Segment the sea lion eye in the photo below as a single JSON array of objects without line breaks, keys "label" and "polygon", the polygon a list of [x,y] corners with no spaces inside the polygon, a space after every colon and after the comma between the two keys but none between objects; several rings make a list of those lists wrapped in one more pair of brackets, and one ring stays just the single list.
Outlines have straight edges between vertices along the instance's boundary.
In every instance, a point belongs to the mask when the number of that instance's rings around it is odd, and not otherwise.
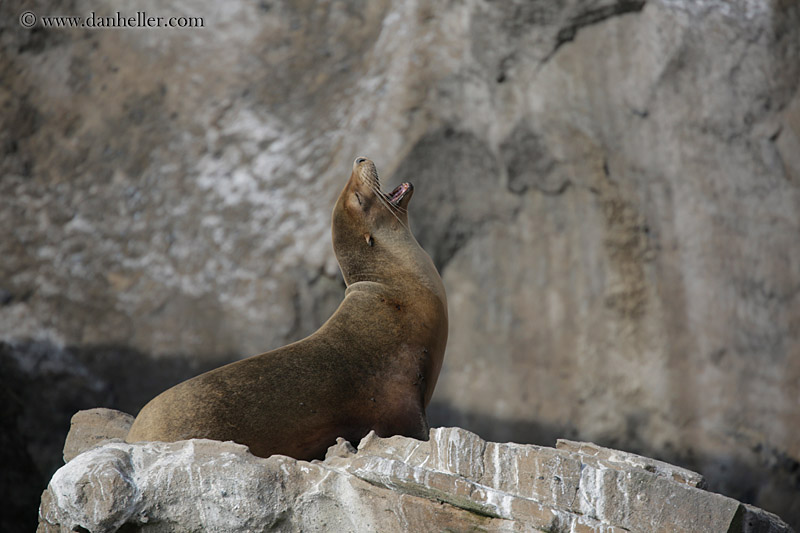
[{"label": "sea lion eye", "polygon": [[363,205],[362,202],[360,194],[357,192],[355,192],[354,195],[358,202],[360,206]]},{"label": "sea lion eye", "polygon": [[356,159],[356,164],[360,164],[366,161],[366,159],[362,157],[360,157]]}]

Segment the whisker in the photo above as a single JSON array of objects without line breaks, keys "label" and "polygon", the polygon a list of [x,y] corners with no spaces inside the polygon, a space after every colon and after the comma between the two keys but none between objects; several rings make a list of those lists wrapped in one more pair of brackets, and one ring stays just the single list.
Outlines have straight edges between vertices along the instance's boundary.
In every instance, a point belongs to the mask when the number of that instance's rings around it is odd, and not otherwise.
[{"label": "whisker", "polygon": [[403,213],[407,213],[407,209],[403,208],[398,205],[392,204],[393,208],[397,211]]},{"label": "whisker", "polygon": [[[397,211],[402,213],[406,213],[407,209],[401,207],[389,201],[389,206],[390,204],[391,208]],[[385,196],[380,190],[379,182],[376,181],[373,188],[376,192],[380,194],[380,196],[386,199]]]},{"label": "whisker", "polygon": [[360,175],[362,182],[365,182],[370,188],[379,200],[400,223],[406,230],[410,231],[408,227],[399,217],[396,212],[407,213],[407,210],[393,204],[393,203],[386,199],[380,189],[380,183],[377,171],[374,167],[370,169],[369,176]]},{"label": "whisker", "polygon": [[399,217],[395,212],[393,204],[384,198],[383,194],[380,191],[375,184],[371,184],[370,186],[373,192],[379,200],[400,223],[406,230],[410,231],[408,227]]},{"label": "whisker", "polygon": [[[389,200],[387,200],[392,209],[398,212],[402,213],[406,213],[408,209],[403,208],[398,205],[395,204]],[[385,197],[384,195],[384,199],[386,199]]]}]

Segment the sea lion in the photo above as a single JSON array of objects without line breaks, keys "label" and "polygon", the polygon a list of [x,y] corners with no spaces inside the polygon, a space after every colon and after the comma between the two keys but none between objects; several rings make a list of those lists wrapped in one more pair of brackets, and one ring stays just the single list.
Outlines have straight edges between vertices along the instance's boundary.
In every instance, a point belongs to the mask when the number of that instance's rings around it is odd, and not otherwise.
[{"label": "sea lion", "polygon": [[380,436],[402,435],[427,441],[429,429],[425,409],[431,398],[442,365],[448,330],[446,295],[441,279],[429,255],[421,248],[409,229],[407,209],[414,187],[409,183],[403,183],[388,195],[381,192],[375,163],[361,156],[354,161],[352,173],[336,203],[332,215],[332,235],[334,251],[347,286],[343,300],[335,312],[318,331],[295,343],[212,370],[172,387],[149,402],[139,413],[126,438],[127,442],[152,441],[174,441],[195,438],[231,440],[248,446],[253,454],[263,457],[280,454],[306,460],[321,458],[339,435],[355,444],[372,429]]}]

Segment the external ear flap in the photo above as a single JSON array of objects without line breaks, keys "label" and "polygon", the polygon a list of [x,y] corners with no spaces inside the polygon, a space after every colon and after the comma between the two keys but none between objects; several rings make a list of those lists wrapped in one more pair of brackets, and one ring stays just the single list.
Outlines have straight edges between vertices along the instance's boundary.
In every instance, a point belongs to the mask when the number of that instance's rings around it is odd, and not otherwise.
[{"label": "external ear flap", "polygon": [[367,243],[371,248],[374,244],[374,241],[372,237],[369,233],[365,233],[364,236]]}]

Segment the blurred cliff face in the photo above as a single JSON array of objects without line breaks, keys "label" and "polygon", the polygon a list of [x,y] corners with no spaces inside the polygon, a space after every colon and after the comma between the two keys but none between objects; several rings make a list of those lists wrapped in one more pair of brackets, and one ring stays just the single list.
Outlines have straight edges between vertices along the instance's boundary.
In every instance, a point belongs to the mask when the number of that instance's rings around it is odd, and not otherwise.
[{"label": "blurred cliff face", "polygon": [[[330,212],[357,153],[375,159],[387,188],[405,179],[416,185],[411,227],[440,267],[450,300],[451,330],[447,356],[430,415],[435,425],[461,425],[487,438],[553,444],[556,436],[586,439],[683,464],[707,475],[711,488],[774,511],[798,526],[800,511],[790,506],[800,493],[800,9],[796,1],[574,1],[563,2],[238,2],[135,6],[152,16],[202,17],[203,28],[56,29],[41,26],[44,15],[115,16],[114,2],[2,3],[0,39],[0,337],[13,347],[2,351],[24,376],[5,388],[26,406],[7,417],[24,439],[43,441],[30,451],[42,471],[52,468],[72,410],[102,402],[133,411],[167,384],[216,362],[266,351],[313,332],[339,304],[343,288],[330,244]],[[72,385],[57,393],[40,394],[49,379],[62,382],[67,374]],[[19,15],[29,9],[41,19],[31,30],[20,26]]]}]

